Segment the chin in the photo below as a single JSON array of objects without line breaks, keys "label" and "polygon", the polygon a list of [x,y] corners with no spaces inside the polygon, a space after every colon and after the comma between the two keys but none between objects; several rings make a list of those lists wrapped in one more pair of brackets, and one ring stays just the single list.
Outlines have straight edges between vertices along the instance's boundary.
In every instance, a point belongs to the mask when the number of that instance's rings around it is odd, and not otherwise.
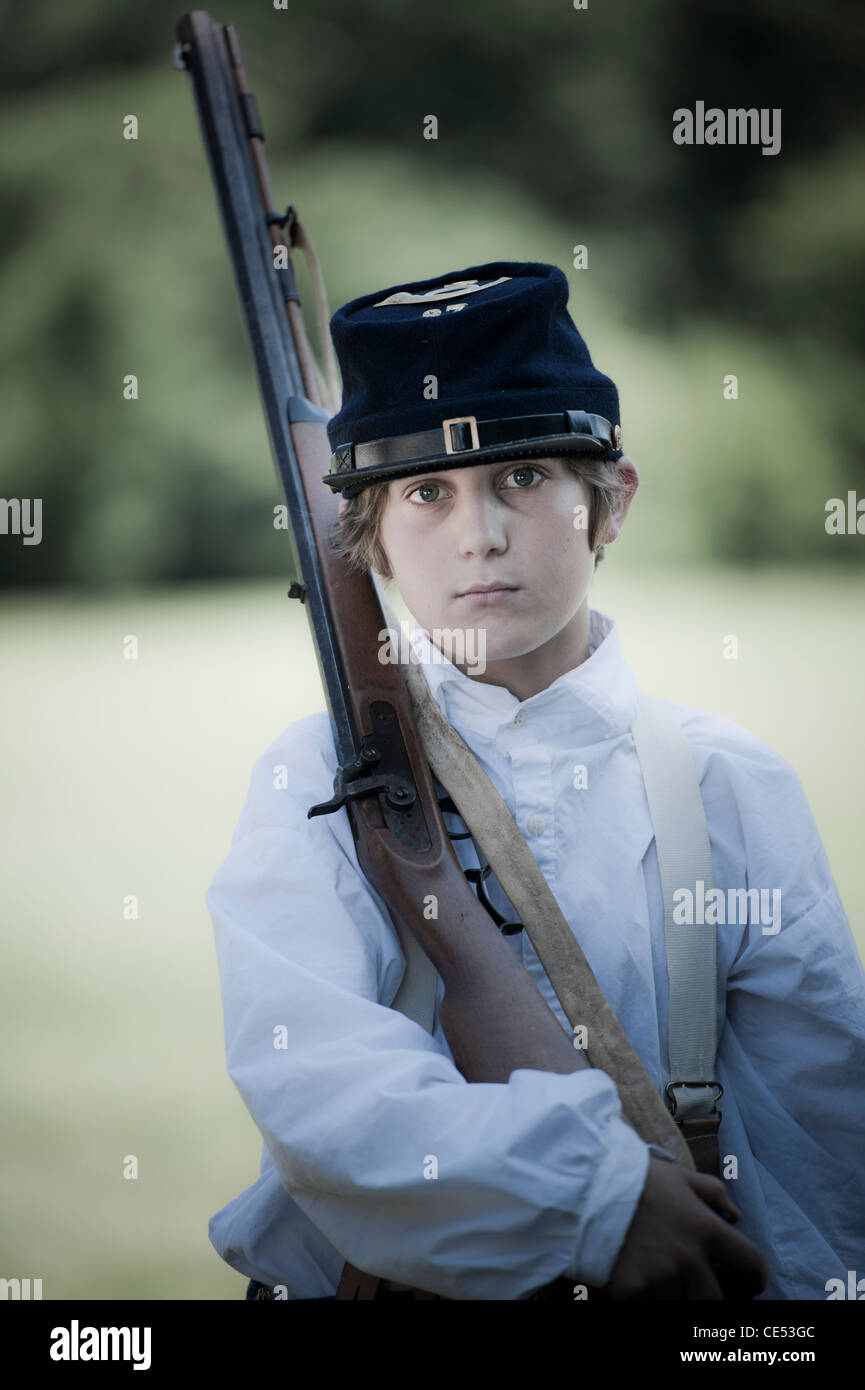
[{"label": "chin", "polygon": [[485,655],[487,664],[521,658],[541,648],[549,639],[549,634],[535,625],[530,631],[514,632],[498,635],[492,627],[487,630]]},{"label": "chin", "polygon": [[488,644],[486,652],[486,665],[493,665],[502,662],[522,658],[536,651],[544,644],[535,640],[531,640],[519,645],[509,645],[499,650]]}]

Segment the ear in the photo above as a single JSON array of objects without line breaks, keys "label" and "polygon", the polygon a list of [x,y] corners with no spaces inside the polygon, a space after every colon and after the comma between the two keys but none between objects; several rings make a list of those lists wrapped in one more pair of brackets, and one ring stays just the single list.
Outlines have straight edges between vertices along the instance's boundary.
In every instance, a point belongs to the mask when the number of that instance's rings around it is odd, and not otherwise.
[{"label": "ear", "polygon": [[605,543],[611,542],[617,538],[639,484],[639,476],[633,461],[628,457],[623,455],[617,462],[619,472],[621,480],[629,484],[629,491],[610,518]]}]

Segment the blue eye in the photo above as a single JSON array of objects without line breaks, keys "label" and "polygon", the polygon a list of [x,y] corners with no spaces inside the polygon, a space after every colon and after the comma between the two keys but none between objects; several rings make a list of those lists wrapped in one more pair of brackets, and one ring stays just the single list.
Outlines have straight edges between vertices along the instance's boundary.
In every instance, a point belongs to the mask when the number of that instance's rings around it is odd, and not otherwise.
[{"label": "blue eye", "polygon": [[[427,492],[431,489],[438,491],[439,485],[433,482],[420,485],[407,495],[412,498],[416,497],[419,493]],[[438,499],[434,497],[432,498],[426,498],[422,501],[433,501]]]},{"label": "blue eye", "polygon": [[[511,471],[508,477],[516,478],[518,474],[530,475],[539,473],[536,469],[531,466],[522,466]],[[526,485],[531,483],[532,479],[529,475],[526,481]],[[521,487],[525,484],[517,482],[517,486]]]}]

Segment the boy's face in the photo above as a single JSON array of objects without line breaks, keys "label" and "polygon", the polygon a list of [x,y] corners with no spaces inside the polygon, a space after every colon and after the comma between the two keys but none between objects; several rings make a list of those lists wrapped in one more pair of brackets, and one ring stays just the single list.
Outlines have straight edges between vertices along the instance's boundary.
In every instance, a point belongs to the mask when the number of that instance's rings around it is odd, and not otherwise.
[{"label": "boy's face", "polygon": [[[390,481],[379,534],[397,585],[410,612],[429,635],[436,629],[485,629],[487,679],[526,688],[526,669],[495,667],[544,648],[546,674],[560,664],[562,673],[587,656],[588,609],[586,601],[595,567],[588,540],[589,487],[571,473],[561,458],[531,458],[439,471]],[[467,592],[477,585],[507,585],[507,591],[487,596]],[[637,473],[629,459],[621,459],[620,470],[636,489]],[[614,539],[630,503],[630,496],[611,526],[608,539]]]}]

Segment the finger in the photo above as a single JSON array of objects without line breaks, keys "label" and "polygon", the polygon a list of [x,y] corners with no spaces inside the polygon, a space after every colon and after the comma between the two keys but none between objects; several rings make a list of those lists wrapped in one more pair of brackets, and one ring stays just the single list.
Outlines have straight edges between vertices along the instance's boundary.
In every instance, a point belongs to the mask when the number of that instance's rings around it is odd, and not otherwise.
[{"label": "finger", "polygon": [[687,1290],[682,1296],[690,1301],[724,1301],[725,1293],[713,1266],[701,1264],[691,1275],[688,1282]]},{"label": "finger", "polygon": [[677,1270],[671,1269],[666,1276],[661,1276],[654,1270],[652,1277],[636,1285],[629,1279],[616,1278],[611,1280],[606,1287],[606,1292],[613,1301],[680,1301],[688,1297],[684,1289],[682,1277]]},{"label": "finger", "polygon": [[752,1271],[743,1273],[741,1268],[732,1269],[728,1266],[713,1266],[720,1283],[725,1301],[750,1301],[765,1290],[767,1279],[762,1272]]},{"label": "finger", "polygon": [[758,1294],[765,1288],[767,1281],[767,1271],[764,1259],[758,1247],[745,1237],[729,1227],[719,1223],[713,1232],[709,1249],[711,1262],[716,1270],[726,1297],[748,1298]]},{"label": "finger", "polygon": [[715,1179],[709,1175],[693,1173],[689,1175],[694,1189],[698,1196],[717,1213],[725,1217],[728,1221],[737,1222],[741,1219],[742,1214],[719,1179]]}]

